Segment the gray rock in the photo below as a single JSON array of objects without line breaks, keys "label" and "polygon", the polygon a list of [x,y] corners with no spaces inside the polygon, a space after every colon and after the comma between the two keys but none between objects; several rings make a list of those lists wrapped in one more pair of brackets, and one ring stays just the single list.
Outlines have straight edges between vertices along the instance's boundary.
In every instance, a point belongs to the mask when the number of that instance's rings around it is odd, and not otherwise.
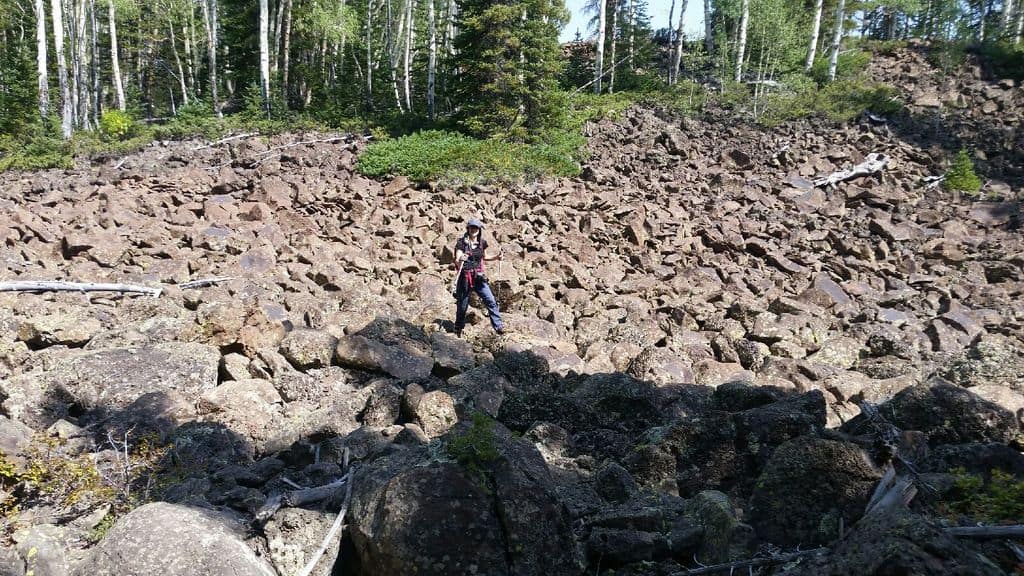
[{"label": "gray rock", "polygon": [[64,528],[48,524],[42,524],[16,532],[13,537],[18,552],[24,563],[26,574],[34,574],[60,576],[67,576],[71,570],[67,539]]},{"label": "gray rock", "polygon": [[600,469],[594,478],[594,487],[597,493],[607,501],[619,503],[624,502],[633,496],[638,491],[638,486],[628,471],[616,463],[611,462]]},{"label": "gray rock", "polygon": [[[319,547],[338,514],[298,508],[285,507],[280,509],[264,527],[270,559],[280,574],[298,574]],[[312,576],[331,576],[340,550],[342,534],[340,530],[329,544],[326,552],[312,572]]]},{"label": "gray rock", "polygon": [[297,329],[288,333],[280,343],[280,352],[296,369],[303,370],[314,368],[322,368],[330,365],[337,345],[337,338],[328,333],[317,330],[305,329]]},{"label": "gray rock", "polygon": [[874,486],[881,475],[866,453],[858,445],[802,436],[776,448],[759,479],[752,498],[750,521],[761,538],[784,547],[796,545],[826,544],[838,538],[840,523],[851,527],[863,512]]},{"label": "gray rock", "polygon": [[435,438],[443,435],[453,428],[458,421],[454,399],[443,391],[434,391],[425,394],[420,398],[414,410],[413,414],[415,421],[421,428],[428,438]]},{"label": "gray rock", "polygon": [[166,576],[234,576],[241,574],[256,576],[276,576],[275,571],[263,560],[256,556],[244,541],[245,532],[243,526],[232,517],[211,511],[166,503],[152,503],[138,508],[117,521],[104,538],[74,572],[79,576],[150,576],[157,573]]},{"label": "gray rock", "polygon": [[339,340],[336,350],[336,359],[342,366],[386,373],[400,380],[415,380],[429,377],[434,364],[433,359],[418,348],[409,345],[395,344],[390,345],[370,339],[361,335],[350,335]]}]

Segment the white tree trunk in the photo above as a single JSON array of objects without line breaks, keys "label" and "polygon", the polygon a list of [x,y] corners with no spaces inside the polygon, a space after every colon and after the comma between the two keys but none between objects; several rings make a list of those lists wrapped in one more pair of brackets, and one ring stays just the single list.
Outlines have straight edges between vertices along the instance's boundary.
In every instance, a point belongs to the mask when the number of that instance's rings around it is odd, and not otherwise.
[{"label": "white tree trunk", "polygon": [[1016,28],[1014,36],[1014,44],[1017,45],[1021,44],[1022,40],[1022,37],[1024,37],[1024,4],[1018,8],[1018,13],[1017,17]]},{"label": "white tree trunk", "polygon": [[704,10],[705,42],[705,47],[706,51],[709,55],[713,52],[714,44],[714,28],[712,20],[712,0],[704,0],[703,4]]},{"label": "white tree trunk", "polygon": [[51,0],[51,14],[54,33],[55,51],[58,67],[58,76],[61,94],[62,106],[62,135],[64,139],[70,139],[73,129],[73,119],[74,111],[64,50],[64,34],[63,11],[61,0]]},{"label": "white tree trunk", "polygon": [[734,82],[740,82],[742,77],[747,38],[747,31],[749,23],[749,6],[750,0],[742,0],[741,10],[742,10],[739,32],[738,46],[734,78]]},{"label": "white tree trunk", "polygon": [[403,89],[405,101],[405,106],[408,111],[412,112],[412,100],[411,96],[412,88],[411,68],[412,52],[412,48],[414,40],[414,20],[415,0],[406,0],[406,12],[405,17],[407,25],[406,30],[404,50],[403,73]]},{"label": "white tree trunk", "polygon": [[73,32],[74,46],[72,53],[72,59],[74,74],[74,94],[76,106],[76,116],[77,126],[87,130],[91,129],[91,107],[90,103],[91,97],[88,78],[88,56],[86,0],[72,0],[74,19],[74,28]]},{"label": "white tree trunk", "polygon": [[428,118],[433,122],[436,113],[435,106],[435,91],[437,59],[437,38],[435,4],[435,0],[428,0],[428,21],[429,31],[427,93],[427,108]]},{"label": "white tree trunk", "polygon": [[90,77],[92,85],[92,104],[93,122],[94,126],[99,126],[101,110],[102,91],[100,79],[99,59],[99,32],[98,21],[96,13],[96,0],[89,0],[90,28],[91,49],[90,60]]},{"label": "white tree trunk", "polygon": [[34,5],[36,24],[37,58],[38,102],[40,116],[44,119],[49,116],[49,93],[47,61],[48,63],[45,4],[44,0],[35,0]]},{"label": "white tree trunk", "polygon": [[194,4],[189,2],[187,23],[183,27],[183,33],[185,37],[185,49],[188,74],[188,86],[191,94],[195,94],[197,89],[195,76],[196,62],[195,64],[196,57],[195,52],[198,45],[195,37],[194,14]]},{"label": "white tree trunk", "polygon": [[1001,15],[1000,26],[1005,36],[1009,33],[1013,22],[1014,0],[1004,0]]},{"label": "white tree trunk", "polygon": [[820,32],[821,22],[823,10],[823,0],[816,0],[815,7],[815,12],[809,45],[807,58],[805,62],[805,72],[810,71],[813,65],[816,56],[818,40]]},{"label": "white tree trunk", "polygon": [[184,69],[177,46],[176,37],[174,26],[170,11],[167,13],[169,37],[176,66],[179,85],[182,97],[182,102],[185,106],[189,104],[189,98]]},{"label": "white tree trunk", "polygon": [[366,97],[368,110],[373,111],[374,107],[373,90],[373,65],[372,42],[373,3],[373,0],[367,0],[366,38],[366,60],[367,64],[366,79]]},{"label": "white tree trunk", "polygon": [[120,66],[116,17],[116,8],[113,0],[108,0],[109,29],[111,50],[111,65],[117,105],[119,110],[123,111],[126,110],[126,102]]},{"label": "white tree trunk", "polygon": [[601,92],[602,84],[604,53],[607,1],[605,0],[598,0],[599,10],[599,20],[597,33],[596,48],[595,70],[594,93],[599,95]]},{"label": "white tree trunk", "polygon": [[681,63],[684,23],[684,17],[687,6],[687,0],[682,0],[680,4],[680,9],[677,28],[676,29],[676,36],[672,63],[672,67],[670,73],[671,84],[676,84],[678,80],[678,75]]},{"label": "white tree trunk", "polygon": [[209,80],[213,111],[218,118],[222,117],[219,101],[218,92],[217,64],[218,38],[217,5],[215,0],[200,0],[202,10],[207,34],[207,45],[209,65]]},{"label": "white tree trunk", "polygon": [[843,34],[843,26],[845,19],[845,0],[839,0],[836,12],[835,28],[828,70],[828,79],[831,83],[835,79],[839,53]]},{"label": "white tree trunk", "polygon": [[612,64],[609,76],[608,92],[610,94],[614,92],[615,79],[616,75],[617,51],[618,27],[618,20],[619,4],[618,0],[613,0],[612,24],[611,27],[612,35],[610,44],[611,46],[611,56],[610,60]]},{"label": "white tree trunk", "polygon": [[285,5],[286,14],[285,16],[283,36],[283,61],[282,70],[281,89],[287,102],[289,93],[291,36],[292,26],[292,10],[293,4],[292,0],[286,0]]},{"label": "white tree trunk", "polygon": [[635,71],[635,0],[628,0],[627,16],[629,29],[628,46],[628,64],[630,71]]},{"label": "white tree trunk", "polygon": [[268,115],[270,110],[270,64],[269,41],[269,4],[268,0],[259,0],[259,20],[258,24],[260,63],[260,84],[261,94],[264,110]]}]

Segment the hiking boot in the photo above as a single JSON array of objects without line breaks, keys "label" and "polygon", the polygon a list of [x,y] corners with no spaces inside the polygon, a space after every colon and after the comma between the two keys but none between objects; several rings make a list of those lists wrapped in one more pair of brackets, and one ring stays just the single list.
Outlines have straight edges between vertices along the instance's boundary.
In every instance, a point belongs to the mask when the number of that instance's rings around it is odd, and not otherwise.
[{"label": "hiking boot", "polygon": [[457,329],[454,331],[454,335],[459,338],[461,338],[463,334],[463,332],[461,329]]},{"label": "hiking boot", "polygon": [[498,328],[500,329],[495,329],[495,333],[498,335],[504,335],[505,331],[505,329],[503,328]]}]

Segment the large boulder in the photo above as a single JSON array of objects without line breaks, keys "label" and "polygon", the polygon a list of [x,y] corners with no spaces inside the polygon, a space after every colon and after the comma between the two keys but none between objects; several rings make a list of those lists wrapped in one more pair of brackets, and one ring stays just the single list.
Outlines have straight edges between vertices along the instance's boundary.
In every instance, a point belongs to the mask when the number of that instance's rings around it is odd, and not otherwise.
[{"label": "large boulder", "polygon": [[434,365],[434,359],[418,347],[404,343],[389,344],[368,338],[362,335],[350,335],[339,340],[335,352],[335,358],[341,366],[385,373],[399,380],[415,380],[429,377]]},{"label": "large boulder", "polygon": [[255,576],[276,576],[275,571],[252,551],[244,541],[245,534],[244,527],[230,516],[203,509],[159,502],[150,504],[138,508],[116,522],[104,538],[91,553],[75,570],[77,576],[150,576],[154,574],[165,576],[234,576],[240,574]]},{"label": "large boulder", "polygon": [[333,335],[322,331],[307,329],[298,329],[290,332],[285,336],[280,345],[280,352],[295,368],[302,370],[313,368],[322,368],[330,365],[335,352],[337,340]]},{"label": "large boulder", "polygon": [[21,375],[0,384],[6,396],[4,407],[8,414],[34,427],[44,427],[64,416],[71,406],[84,411],[110,412],[124,409],[146,393],[175,392],[188,399],[193,399],[217,385],[220,354],[215,347],[196,343],[171,342],[134,348],[121,348],[76,352],[59,361],[49,370]]},{"label": "large boulder", "polygon": [[[514,576],[579,574],[568,515],[555,496],[551,476],[540,454],[527,441],[513,437],[504,427],[496,426],[492,433],[478,429],[467,432],[492,436],[497,456],[493,460],[483,457],[471,466],[431,459],[426,447],[399,449],[358,469],[354,481],[351,534],[360,576],[492,574]],[[452,434],[468,433],[463,429]]]},{"label": "large boulder", "polygon": [[[879,412],[902,430],[916,430],[927,434],[931,445],[997,442],[1007,444],[1019,437],[1020,428],[1015,414],[960,387],[940,379],[934,379],[905,389],[890,400],[879,406]],[[845,424],[841,430],[855,432],[861,429],[864,421],[861,415]]]},{"label": "large boulder", "polygon": [[882,515],[869,522],[862,522],[845,538],[835,544],[830,553],[805,559],[796,566],[782,571],[785,576],[885,576],[897,574],[927,574],[931,576],[1000,576],[1005,573],[965,541],[959,540],[915,513],[904,510]]},{"label": "large boulder", "polygon": [[1020,392],[1024,392],[1024,343],[1014,338],[998,334],[982,334],[960,355],[947,364],[941,372],[943,376],[956,384],[967,387],[989,384],[998,384],[1011,387]]},{"label": "large boulder", "polygon": [[757,483],[752,499],[751,522],[756,529],[758,536],[770,542],[785,546],[801,544],[825,544],[838,537],[840,524],[851,526],[862,514],[875,484],[881,475],[862,448],[854,444],[811,437],[801,437],[785,443],[775,450]]}]

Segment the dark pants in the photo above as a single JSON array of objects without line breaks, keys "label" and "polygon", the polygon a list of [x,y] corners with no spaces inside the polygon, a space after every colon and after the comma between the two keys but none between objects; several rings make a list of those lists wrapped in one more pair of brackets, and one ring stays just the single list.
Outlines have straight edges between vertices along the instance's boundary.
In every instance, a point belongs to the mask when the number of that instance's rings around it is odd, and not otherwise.
[{"label": "dark pants", "polygon": [[488,310],[492,327],[496,330],[502,330],[503,326],[497,303],[487,282],[477,279],[473,281],[472,287],[468,286],[467,278],[463,277],[459,282],[456,295],[457,305],[455,327],[456,331],[461,331],[465,325],[465,319],[469,304],[471,291],[475,291],[483,302]]}]

